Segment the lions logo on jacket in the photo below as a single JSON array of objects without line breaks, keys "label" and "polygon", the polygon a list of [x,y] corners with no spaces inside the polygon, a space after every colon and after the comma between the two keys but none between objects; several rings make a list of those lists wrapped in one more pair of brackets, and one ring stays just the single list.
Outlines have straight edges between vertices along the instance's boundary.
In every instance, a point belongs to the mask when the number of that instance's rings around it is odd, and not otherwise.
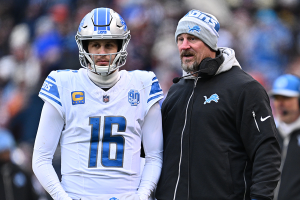
[{"label": "lions logo on jacket", "polygon": [[209,103],[212,101],[216,102],[217,103],[218,103],[219,97],[217,94],[214,94],[212,95],[207,99],[206,95],[205,97],[204,95],[205,100],[204,104]]}]

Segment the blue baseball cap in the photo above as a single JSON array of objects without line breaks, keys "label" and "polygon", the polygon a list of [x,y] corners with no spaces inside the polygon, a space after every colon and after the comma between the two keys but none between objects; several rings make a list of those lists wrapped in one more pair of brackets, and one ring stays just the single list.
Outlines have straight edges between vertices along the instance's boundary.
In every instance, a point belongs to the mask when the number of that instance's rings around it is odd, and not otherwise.
[{"label": "blue baseball cap", "polygon": [[15,146],[15,141],[11,133],[8,131],[4,129],[0,128],[0,152],[2,152],[8,150],[13,150]]},{"label": "blue baseball cap", "polygon": [[300,78],[296,76],[290,74],[286,74],[281,76],[280,76],[274,81],[272,89],[269,94],[271,96],[278,95],[290,97],[299,97],[300,95]]}]

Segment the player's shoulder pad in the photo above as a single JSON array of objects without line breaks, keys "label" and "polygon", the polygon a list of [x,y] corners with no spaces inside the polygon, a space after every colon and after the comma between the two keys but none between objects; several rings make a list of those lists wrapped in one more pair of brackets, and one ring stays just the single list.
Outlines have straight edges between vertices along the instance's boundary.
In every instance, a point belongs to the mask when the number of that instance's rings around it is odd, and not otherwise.
[{"label": "player's shoulder pad", "polygon": [[135,71],[131,71],[130,73],[138,82],[142,83],[143,87],[145,90],[147,97],[148,95],[147,103],[155,102],[156,100],[160,100],[163,96],[163,92],[156,76],[152,71],[136,70]]},{"label": "player's shoulder pad", "polygon": [[49,75],[46,78],[44,82],[40,91],[39,96],[40,96],[48,100],[51,100],[61,106],[62,106],[61,97],[61,87],[68,87],[68,82],[77,75],[78,71],[76,70],[57,70],[55,71],[51,71]]},{"label": "player's shoulder pad", "polygon": [[53,72],[57,78],[58,79],[60,80],[60,84],[63,86],[65,82],[67,82],[72,79],[74,78],[78,75],[78,71],[80,70],[74,70],[66,69],[64,70],[58,70],[54,71],[49,74],[50,76]]},{"label": "player's shoulder pad", "polygon": [[56,71],[51,71],[49,75],[46,78],[43,84],[39,93],[39,96],[44,99],[47,100],[51,100],[57,104],[61,106],[62,106],[60,92],[59,94],[59,89],[58,89],[60,84],[59,81],[59,76]]},{"label": "player's shoulder pad", "polygon": [[156,75],[151,71],[139,70],[135,70],[130,72],[135,78],[136,79],[142,82],[145,87],[146,85],[146,87],[150,85],[152,85],[153,80],[157,80]]}]

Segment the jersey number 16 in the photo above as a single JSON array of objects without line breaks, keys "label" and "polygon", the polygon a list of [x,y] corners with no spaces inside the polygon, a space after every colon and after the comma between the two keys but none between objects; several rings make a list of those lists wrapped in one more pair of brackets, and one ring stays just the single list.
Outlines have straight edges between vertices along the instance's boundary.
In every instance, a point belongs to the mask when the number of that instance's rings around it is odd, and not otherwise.
[{"label": "jersey number 16", "polygon": [[[101,162],[102,166],[107,167],[123,167],[124,150],[125,140],[124,136],[116,135],[117,136],[112,135],[112,129],[113,125],[118,125],[118,132],[125,132],[126,128],[126,119],[121,116],[105,116],[104,119],[103,137],[101,141],[102,145],[101,154]],[[101,117],[89,117],[89,123],[91,126],[91,136],[90,145],[89,160],[88,167],[91,168],[97,167],[98,148],[99,144],[100,134],[100,127]],[[111,156],[113,150],[115,150],[115,155]],[[116,148],[112,148],[113,145]]]}]

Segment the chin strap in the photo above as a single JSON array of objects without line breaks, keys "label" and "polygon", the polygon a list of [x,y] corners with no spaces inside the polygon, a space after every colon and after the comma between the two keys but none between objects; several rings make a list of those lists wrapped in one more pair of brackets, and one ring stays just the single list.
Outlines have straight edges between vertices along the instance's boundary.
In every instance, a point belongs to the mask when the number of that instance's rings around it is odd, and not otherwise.
[{"label": "chin strap", "polygon": [[94,73],[87,69],[88,76],[93,83],[95,83],[98,87],[103,88],[110,88],[117,83],[120,78],[120,76],[119,69],[118,69],[112,73],[106,76],[99,75]]}]

